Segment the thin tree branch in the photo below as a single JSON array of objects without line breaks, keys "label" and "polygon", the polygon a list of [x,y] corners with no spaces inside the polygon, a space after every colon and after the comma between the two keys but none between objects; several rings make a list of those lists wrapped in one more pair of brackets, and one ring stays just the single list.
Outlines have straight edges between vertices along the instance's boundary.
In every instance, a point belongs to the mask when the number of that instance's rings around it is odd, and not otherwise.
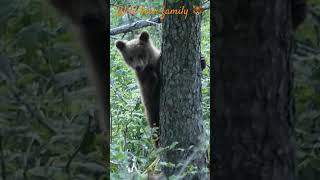
[{"label": "thin tree branch", "polygon": [[203,153],[207,148],[205,145],[205,142],[200,142],[198,146],[192,148],[193,152],[191,154],[184,163],[180,170],[177,174],[177,178],[180,179],[184,178],[183,177],[183,175],[182,175],[185,171],[188,166],[194,159],[199,153]]},{"label": "thin tree branch", "polygon": [[1,155],[0,153],[1,157],[1,165],[2,179],[5,180],[6,180],[6,172],[4,157],[2,143],[2,138],[3,138],[0,134],[0,151]]},{"label": "thin tree branch", "polygon": [[93,118],[92,115],[89,115],[89,117],[86,130],[78,147],[73,153],[67,163],[65,167],[66,172],[69,173],[69,169],[71,168],[69,168],[71,163],[75,157],[79,152],[84,145],[85,143],[86,138],[90,131],[91,122]]},{"label": "thin tree branch", "polygon": [[156,24],[160,24],[161,22],[159,17],[158,17],[147,20],[143,20],[137,21],[131,24],[129,24],[114,28],[110,30],[110,35],[116,35],[118,34],[130,32],[134,30],[143,28],[144,27],[150,26],[154,26],[156,22]]},{"label": "thin tree branch", "polygon": [[29,179],[28,178],[27,176],[28,164],[28,160],[30,152],[35,140],[35,138],[33,135],[32,138],[28,147],[26,153],[24,157],[23,168],[23,175],[25,180]]}]

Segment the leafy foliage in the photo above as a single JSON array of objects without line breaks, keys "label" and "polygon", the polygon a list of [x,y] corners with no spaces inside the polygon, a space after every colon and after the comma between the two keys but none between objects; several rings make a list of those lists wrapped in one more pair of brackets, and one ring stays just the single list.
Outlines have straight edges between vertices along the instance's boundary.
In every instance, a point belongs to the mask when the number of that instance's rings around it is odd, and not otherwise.
[{"label": "leafy foliage", "polygon": [[309,2],[309,14],[304,24],[296,31],[295,36],[294,54],[293,55],[295,78],[295,86],[294,90],[295,100],[296,137],[297,145],[297,162],[298,179],[315,180],[320,176],[320,145],[319,147],[320,139],[320,98],[319,94],[320,76],[320,63],[319,58],[320,52],[319,47],[320,43],[319,36],[319,31],[320,1],[314,0]]},{"label": "leafy foliage", "polygon": [[9,1],[1,1],[0,12],[1,16],[0,21],[2,25],[0,29],[0,64],[0,127],[2,166],[5,171],[1,171],[2,178],[11,179],[55,179],[59,180],[68,179],[102,179],[106,172],[104,165],[100,140],[95,121],[89,119],[93,119],[94,103],[93,89],[87,84],[87,73],[80,58],[80,48],[74,40],[74,35],[66,31],[66,22],[61,22],[47,3],[39,0],[19,0]]}]

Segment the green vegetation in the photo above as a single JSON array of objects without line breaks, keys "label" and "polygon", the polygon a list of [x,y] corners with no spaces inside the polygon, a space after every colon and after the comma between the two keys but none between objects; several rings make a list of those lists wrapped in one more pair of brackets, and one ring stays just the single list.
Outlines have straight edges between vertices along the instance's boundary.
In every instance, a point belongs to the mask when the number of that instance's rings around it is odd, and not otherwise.
[{"label": "green vegetation", "polygon": [[297,157],[297,168],[299,179],[314,180],[318,179],[320,175],[320,93],[320,47],[320,42],[319,19],[317,18],[320,14],[320,1],[314,0],[309,2],[310,12],[305,22],[298,29],[295,34],[294,54],[293,54],[295,82],[294,90],[295,102],[295,112],[296,134],[297,149],[296,153]]},{"label": "green vegetation", "polygon": [[[68,32],[66,28],[70,26],[67,21],[63,21],[43,0],[1,0],[0,5],[0,143],[0,166],[5,165],[5,173],[0,169],[0,176],[5,175],[7,179],[30,179],[34,180],[95,179],[104,179],[106,173],[98,128],[93,114],[95,106],[94,99],[94,90],[90,85],[85,67],[84,58],[75,34]],[[154,149],[150,140],[151,133],[143,117],[143,110],[136,81],[133,73],[125,64],[114,46],[114,40],[119,39],[131,39],[143,30],[149,31],[157,47],[161,47],[161,26],[152,26],[129,33],[110,37],[111,88],[110,93],[112,120],[111,171],[112,179],[126,179],[133,176],[143,177],[145,172],[159,169],[159,165],[171,165],[157,160],[158,151]],[[294,59],[295,83],[294,95],[295,95],[297,150],[297,171],[300,179],[315,180],[320,174],[320,79],[319,20],[310,14],[308,18],[295,34]],[[209,67],[202,74],[203,112],[207,132],[209,136],[209,82]],[[202,33],[202,51],[209,66],[210,42],[209,12],[205,11],[203,16]],[[136,15],[126,19],[116,16],[111,16],[111,28],[133,21],[150,18],[148,15]],[[315,0],[310,3],[315,14],[320,15],[320,2]],[[142,1],[146,7],[161,8],[162,3],[150,1]],[[129,174],[128,167],[133,165],[133,173]],[[112,6],[111,12],[115,14],[116,8]],[[79,150],[73,160],[71,157]],[[131,1],[136,3],[141,1]]]},{"label": "green vegetation", "polygon": [[[95,121],[91,120],[91,126],[87,125],[92,116],[95,107],[94,98],[94,88],[88,86],[87,73],[79,46],[79,42],[74,40],[76,36],[67,32],[66,26],[68,22],[62,21],[43,0],[7,0],[0,2],[0,98],[0,132],[2,146],[0,150],[3,154],[2,161],[5,167],[5,172],[0,173],[8,179],[22,179],[43,180],[54,179],[58,180],[71,179],[96,179],[95,177],[102,179],[106,172],[102,153],[101,144]],[[78,148],[80,152],[73,159],[71,158]],[[72,159],[71,164],[67,162]]]},{"label": "green vegetation", "polygon": [[[151,139],[152,130],[148,126],[144,117],[143,108],[140,97],[137,81],[134,73],[125,63],[122,57],[115,47],[115,40],[125,39],[130,40],[145,30],[149,32],[154,43],[159,49],[161,46],[161,24],[144,28],[125,34],[120,34],[110,38],[111,89],[110,99],[111,105],[112,127],[111,160],[111,179],[130,179],[130,177],[145,177],[147,171],[158,171],[161,165],[168,165],[164,162],[158,162],[159,150],[154,149]],[[210,14],[207,10],[203,15],[201,33],[202,31],[201,49],[202,53],[205,57],[208,66],[203,72],[202,82],[203,114],[206,126],[206,131],[208,138],[210,131],[209,127],[210,109],[210,77],[209,73],[210,61]],[[150,15],[140,15],[140,14],[121,17],[115,15],[118,11],[116,6],[112,6],[111,13],[111,28],[118,27],[129,22],[134,22],[143,19],[147,19],[157,17]],[[155,3],[151,5],[147,2],[130,1],[134,5],[141,5],[145,7],[151,7],[154,9],[161,9],[162,5]],[[129,173],[128,170],[132,166],[136,168],[134,173]],[[209,139],[206,140],[208,145]]]}]

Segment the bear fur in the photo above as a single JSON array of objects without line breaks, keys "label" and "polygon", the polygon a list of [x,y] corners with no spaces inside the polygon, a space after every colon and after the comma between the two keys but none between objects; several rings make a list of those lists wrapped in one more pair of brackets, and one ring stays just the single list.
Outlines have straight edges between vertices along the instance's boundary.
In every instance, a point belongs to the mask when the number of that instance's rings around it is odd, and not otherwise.
[{"label": "bear fur", "polygon": [[[120,40],[116,41],[116,46],[122,55],[126,64],[134,70],[139,84],[141,95],[145,110],[145,115],[151,128],[159,128],[159,116],[160,94],[160,66],[159,62],[161,51],[154,46],[152,41],[148,33],[144,31],[140,34],[138,38],[133,39],[129,41],[124,40]],[[201,55],[201,65],[202,71],[206,65],[204,58]],[[158,139],[155,143],[158,148]],[[159,133],[156,134],[159,135]]]},{"label": "bear fur", "polygon": [[[138,80],[142,100],[145,110],[145,115],[149,125],[152,128],[159,128],[159,113],[160,95],[159,62],[160,54],[160,50],[155,47],[147,32],[142,32],[139,37],[130,41],[120,40],[116,42],[116,47],[121,53],[127,65],[132,68],[135,72]],[[158,145],[158,141],[156,141],[156,145]]]}]

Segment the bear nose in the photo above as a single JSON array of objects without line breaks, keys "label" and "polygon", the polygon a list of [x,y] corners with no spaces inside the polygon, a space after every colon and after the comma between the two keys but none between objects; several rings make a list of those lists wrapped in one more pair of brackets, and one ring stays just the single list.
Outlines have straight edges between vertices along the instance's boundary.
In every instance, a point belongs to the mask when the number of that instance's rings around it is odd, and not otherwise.
[{"label": "bear nose", "polygon": [[142,71],[142,67],[138,66],[136,68],[137,73],[138,72]]}]

